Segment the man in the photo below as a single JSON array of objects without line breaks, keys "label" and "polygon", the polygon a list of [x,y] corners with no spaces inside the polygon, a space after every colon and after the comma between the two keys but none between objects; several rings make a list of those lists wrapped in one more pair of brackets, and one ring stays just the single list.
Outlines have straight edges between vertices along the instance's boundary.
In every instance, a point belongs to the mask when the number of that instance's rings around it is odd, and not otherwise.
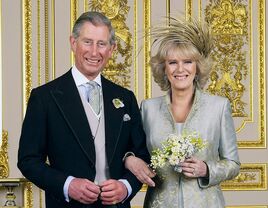
[{"label": "man", "polygon": [[[46,192],[46,208],[105,207],[130,207],[130,201],[139,190],[142,185],[132,173],[125,169],[123,159],[131,151],[148,162],[149,154],[146,148],[145,135],[142,127],[139,109],[133,93],[109,81],[100,75],[116,47],[115,40],[115,33],[110,21],[103,15],[97,12],[86,12],[79,17],[74,25],[72,34],[70,38],[70,44],[75,57],[75,64],[66,74],[47,84],[32,90],[22,128],[18,154],[18,166],[24,176]],[[94,97],[91,92],[96,93]]]}]

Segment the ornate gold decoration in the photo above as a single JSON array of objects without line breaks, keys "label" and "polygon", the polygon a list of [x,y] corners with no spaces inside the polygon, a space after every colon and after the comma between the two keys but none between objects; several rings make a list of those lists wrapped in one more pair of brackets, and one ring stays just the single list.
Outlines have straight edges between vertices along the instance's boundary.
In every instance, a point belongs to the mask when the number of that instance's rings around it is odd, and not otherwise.
[{"label": "ornate gold decoration", "polygon": [[51,35],[52,39],[51,37],[52,51],[52,80],[54,80],[56,76],[55,65],[55,1],[53,0],[51,0]]},{"label": "ornate gold decoration", "polygon": [[[75,22],[77,18],[78,8],[78,4],[77,0],[71,0],[70,3],[71,1],[70,9],[71,9],[70,13],[71,11],[70,24],[70,29],[72,33],[72,29]],[[72,66],[74,62],[74,57],[72,51],[71,54],[71,58],[70,56],[71,64]]]},{"label": "ornate gold decoration", "polygon": [[151,69],[149,64],[150,58],[151,45],[150,38],[150,33],[151,21],[150,23],[151,15],[151,1],[149,0],[145,0],[143,1],[144,5],[143,7],[144,9],[143,13],[144,15],[144,58],[144,90],[145,88],[144,97],[145,99],[150,98],[152,93],[151,86],[152,81],[151,80],[152,75],[151,74]]},{"label": "ornate gold decoration", "polygon": [[241,167],[240,172],[238,176],[232,180],[225,181],[225,182],[221,184],[222,189],[225,190],[266,190],[267,188],[267,165],[265,164],[252,164],[246,163],[248,164],[242,164]]},{"label": "ornate gold decoration", "polygon": [[260,90],[259,99],[259,109],[260,107],[259,113],[260,111],[259,118],[260,126],[259,130],[260,134],[260,140],[258,144],[259,147],[263,147],[266,148],[266,97],[266,87],[265,68],[266,68],[265,63],[265,47],[266,43],[265,38],[265,0],[259,0],[259,5],[258,3],[259,9],[259,25],[258,23],[259,30],[259,57],[260,55],[259,64],[260,77],[259,82],[259,92]]},{"label": "ornate gold decoration", "polygon": [[[23,13],[22,11],[23,17],[23,115],[25,114],[26,110],[26,108],[30,94],[32,86],[32,57],[31,59],[32,53],[32,32],[31,17],[32,9],[31,0],[23,0],[23,8],[22,6]],[[30,203],[33,199],[32,190],[32,186],[29,181],[30,186],[29,184],[27,190],[27,198],[28,200],[25,199],[26,203],[25,208],[32,208],[32,203]]]},{"label": "ornate gold decoration", "polygon": [[9,172],[8,157],[7,146],[8,148],[8,132],[3,130],[2,133],[2,144],[0,148],[1,148],[0,151],[0,178],[7,178],[9,176]]},{"label": "ornate gold decoration", "polygon": [[[89,4],[89,8],[92,10],[99,11],[103,12],[111,21],[115,31],[117,43],[117,49],[114,53],[112,57],[109,61],[108,64],[103,72],[103,75],[112,81],[122,86],[130,88],[130,68],[132,64],[132,35],[129,31],[129,29],[126,23],[126,17],[129,11],[129,7],[127,4],[127,0],[92,0]],[[118,59],[121,62],[117,62]]]},{"label": "ornate gold decoration", "polygon": [[230,100],[232,109],[232,115],[235,117],[247,117],[245,110],[245,103],[242,99],[246,87],[243,85],[242,81],[246,79],[248,74],[248,67],[246,63],[246,49],[243,49],[244,45],[248,45],[248,14],[246,9],[246,5],[240,2],[236,2],[229,0],[210,0],[209,4],[206,8],[206,20],[209,24],[215,37],[215,45],[212,56],[216,63],[213,69],[210,77],[211,81],[210,85],[208,87],[208,91],[213,94],[221,95],[226,97]]},{"label": "ornate gold decoration", "polygon": [[192,9],[193,5],[192,4],[192,0],[185,0],[185,12],[186,10],[185,14],[185,18],[188,20],[192,15]]},{"label": "ornate gold decoration", "polygon": [[45,25],[45,83],[49,82],[49,59],[50,61],[49,56],[49,28],[48,30],[49,24],[49,20],[48,22],[49,17],[49,13],[48,0],[45,0],[45,9],[44,13]]},{"label": "ornate gold decoration", "polygon": [[23,0],[23,68],[23,116],[25,112],[27,104],[30,94],[32,86],[32,35],[31,14],[31,1],[29,0]]},{"label": "ornate gold decoration", "polygon": [[166,0],[166,11],[167,23],[165,24],[169,25],[170,23],[170,0]]},{"label": "ornate gold decoration", "polygon": [[139,0],[134,0],[134,39],[134,64],[133,62],[134,70],[134,84],[135,82],[134,90],[135,96],[138,97],[138,86],[139,88],[138,81],[138,75],[139,75],[137,67],[138,63],[137,53],[138,49],[137,37],[138,25],[138,20],[137,13],[138,15],[138,10],[137,1]]},{"label": "ornate gold decoration", "polygon": [[84,0],[84,12],[88,11],[89,9],[89,7],[88,0]]},{"label": "ornate gold decoration", "polygon": [[27,208],[32,208],[33,206],[33,190],[32,183],[30,182],[26,182],[24,188],[24,207]]},{"label": "ornate gold decoration", "polygon": [[41,26],[40,21],[41,23],[40,12],[40,0],[38,0],[37,3],[37,69],[38,83],[39,87],[41,84]]}]

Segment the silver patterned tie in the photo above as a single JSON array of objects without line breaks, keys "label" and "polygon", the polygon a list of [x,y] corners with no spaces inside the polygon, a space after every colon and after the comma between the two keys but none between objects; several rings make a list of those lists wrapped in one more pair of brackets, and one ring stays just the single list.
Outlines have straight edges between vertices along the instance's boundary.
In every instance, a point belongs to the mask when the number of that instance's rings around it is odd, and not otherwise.
[{"label": "silver patterned tie", "polygon": [[98,84],[94,81],[90,81],[87,83],[88,91],[88,101],[94,111],[97,115],[100,113],[100,92]]}]

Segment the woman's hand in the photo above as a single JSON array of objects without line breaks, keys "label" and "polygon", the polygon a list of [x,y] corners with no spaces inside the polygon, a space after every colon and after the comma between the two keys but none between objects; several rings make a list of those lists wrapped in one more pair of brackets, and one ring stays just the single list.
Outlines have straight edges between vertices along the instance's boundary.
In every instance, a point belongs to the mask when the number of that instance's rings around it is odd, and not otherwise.
[{"label": "woman's hand", "polygon": [[195,178],[202,177],[206,177],[208,174],[208,169],[206,163],[203,161],[193,157],[186,159],[185,161],[180,164],[180,165],[182,168],[182,172],[185,176]]},{"label": "woman's hand", "polygon": [[137,157],[133,156],[128,156],[125,160],[125,167],[129,170],[137,177],[140,182],[148,185],[149,186],[154,187],[155,185],[154,181],[150,178],[152,178],[156,175],[154,171],[150,168],[148,166],[143,160]]}]

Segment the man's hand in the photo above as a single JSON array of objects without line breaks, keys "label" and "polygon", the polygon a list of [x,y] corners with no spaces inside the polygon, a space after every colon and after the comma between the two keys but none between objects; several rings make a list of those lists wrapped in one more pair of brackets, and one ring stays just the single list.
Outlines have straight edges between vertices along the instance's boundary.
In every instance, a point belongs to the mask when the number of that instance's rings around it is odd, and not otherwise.
[{"label": "man's hand", "polygon": [[100,184],[101,190],[101,197],[102,204],[107,205],[111,205],[116,204],[122,201],[126,198],[128,193],[127,188],[124,184],[123,182],[117,180],[111,179],[107,180]]},{"label": "man's hand", "polygon": [[130,156],[125,159],[125,167],[129,170],[137,177],[140,182],[148,185],[149,186],[154,187],[155,185],[154,181],[150,178],[152,178],[156,175],[155,172],[153,172],[151,168],[149,168],[147,164],[141,159],[137,157],[133,156]]},{"label": "man's hand", "polygon": [[98,197],[100,193],[100,187],[95,184],[87,179],[78,178],[74,178],[71,182],[69,186],[68,193],[71,198],[80,202],[84,204],[91,204],[97,201]]}]

